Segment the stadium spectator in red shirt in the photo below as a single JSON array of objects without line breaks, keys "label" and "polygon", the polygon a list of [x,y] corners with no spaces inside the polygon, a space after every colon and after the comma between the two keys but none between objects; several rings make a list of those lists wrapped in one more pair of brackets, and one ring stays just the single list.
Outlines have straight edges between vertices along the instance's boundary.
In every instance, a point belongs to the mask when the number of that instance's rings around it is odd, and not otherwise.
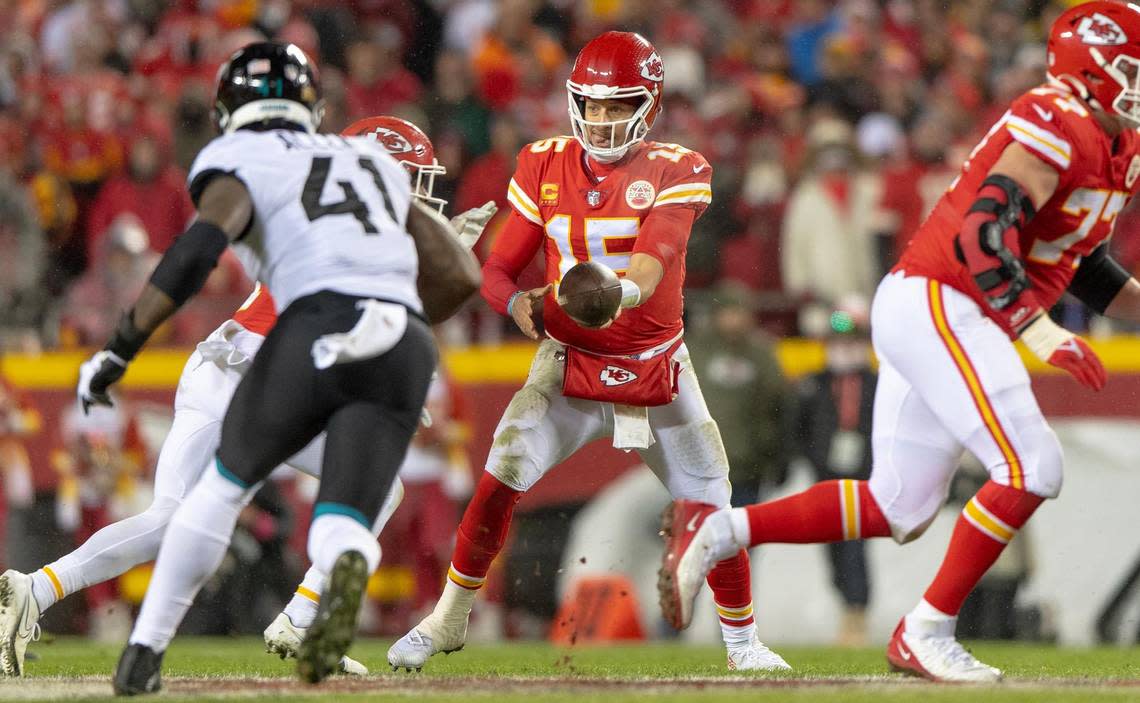
[{"label": "stadium spectator in red shirt", "polygon": [[347,51],[348,75],[345,83],[349,120],[371,115],[392,113],[397,106],[419,100],[423,92],[422,81],[400,63],[401,41],[398,31],[392,26],[382,26],[372,40],[362,39],[352,44]]},{"label": "stadium spectator in red shirt", "polygon": [[165,147],[153,135],[143,134],[131,144],[126,172],[117,175],[104,184],[95,200],[87,223],[86,240],[89,260],[93,260],[103,245],[103,239],[111,223],[122,213],[131,213],[139,218],[149,238],[150,248],[159,253],[163,252],[184,229],[194,213],[193,208],[184,185],[184,175],[170,163]]}]

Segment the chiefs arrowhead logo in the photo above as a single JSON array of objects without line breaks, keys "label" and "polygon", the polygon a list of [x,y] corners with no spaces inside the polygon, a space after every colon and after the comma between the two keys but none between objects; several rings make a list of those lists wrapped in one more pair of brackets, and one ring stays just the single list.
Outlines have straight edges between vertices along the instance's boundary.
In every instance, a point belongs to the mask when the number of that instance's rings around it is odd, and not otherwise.
[{"label": "chiefs arrowhead logo", "polygon": [[660,82],[664,80],[664,75],[663,62],[659,55],[654,51],[650,56],[643,60],[640,66],[640,75],[649,81]]},{"label": "chiefs arrowhead logo", "polygon": [[632,382],[638,378],[637,374],[625,369],[612,365],[608,365],[600,372],[599,379],[604,385],[612,387],[623,385]]},{"label": "chiefs arrowhead logo", "polygon": [[1119,24],[1110,18],[1098,12],[1086,17],[1082,18],[1076,30],[1084,44],[1104,46],[1123,44],[1127,42],[1127,36]]},{"label": "chiefs arrowhead logo", "polygon": [[397,132],[384,127],[377,127],[366,135],[378,142],[388,153],[394,156],[407,153],[413,153],[417,156],[422,157],[427,150],[422,146],[413,146],[407,138]]}]

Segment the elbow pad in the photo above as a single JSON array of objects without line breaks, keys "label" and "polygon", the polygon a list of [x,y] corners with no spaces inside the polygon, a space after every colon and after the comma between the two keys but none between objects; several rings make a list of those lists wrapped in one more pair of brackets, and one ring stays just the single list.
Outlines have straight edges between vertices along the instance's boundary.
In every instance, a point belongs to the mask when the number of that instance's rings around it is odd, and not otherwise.
[{"label": "elbow pad", "polygon": [[1067,290],[1096,312],[1103,314],[1111,302],[1132,276],[1124,268],[1109,255],[1107,244],[1102,244],[1081,261]]},{"label": "elbow pad", "polygon": [[955,242],[956,252],[960,261],[965,264],[991,307],[999,312],[1012,307],[1029,287],[1029,280],[1019,256],[1019,238],[1022,228],[1035,216],[1035,210],[1028,195],[1016,181],[1004,175],[990,175],[982,182],[977,198],[966,214],[961,231]]},{"label": "elbow pad", "polygon": [[229,243],[229,238],[222,229],[211,223],[196,220],[183,235],[178,237],[163,256],[152,275],[149,282],[168,296],[179,307],[200,290]]}]

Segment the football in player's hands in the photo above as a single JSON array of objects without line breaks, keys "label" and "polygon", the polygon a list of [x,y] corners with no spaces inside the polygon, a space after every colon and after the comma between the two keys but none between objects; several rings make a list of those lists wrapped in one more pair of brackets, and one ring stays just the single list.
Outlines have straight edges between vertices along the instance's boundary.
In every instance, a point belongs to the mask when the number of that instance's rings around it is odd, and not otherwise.
[{"label": "football in player's hands", "polygon": [[622,295],[620,280],[613,270],[597,262],[587,261],[575,265],[566,274],[558,286],[557,301],[568,316],[581,326],[588,328],[601,328],[611,322],[619,312]]}]

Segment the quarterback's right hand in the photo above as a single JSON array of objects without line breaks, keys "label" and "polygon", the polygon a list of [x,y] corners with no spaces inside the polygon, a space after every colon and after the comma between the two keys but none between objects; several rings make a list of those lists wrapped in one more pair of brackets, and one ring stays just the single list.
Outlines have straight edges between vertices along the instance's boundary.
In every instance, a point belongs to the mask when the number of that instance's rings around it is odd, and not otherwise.
[{"label": "quarterback's right hand", "polygon": [[508,304],[508,311],[518,327],[525,335],[534,340],[540,339],[533,317],[536,311],[541,310],[542,302],[545,296],[553,291],[553,284],[549,284],[541,288],[532,289],[527,291],[520,291],[513,295]]},{"label": "quarterback's right hand", "polygon": [[128,363],[112,352],[105,349],[99,351],[81,365],[77,390],[78,403],[85,416],[92,405],[114,406],[107,389],[124,375]]},{"label": "quarterback's right hand", "polygon": [[1070,374],[1083,385],[1097,391],[1103,388],[1107,379],[1107,374],[1100,360],[1084,340],[1054,323],[1044,312],[1031,322],[1020,334],[1020,338],[1037,357],[1049,364],[1062,369]]}]

